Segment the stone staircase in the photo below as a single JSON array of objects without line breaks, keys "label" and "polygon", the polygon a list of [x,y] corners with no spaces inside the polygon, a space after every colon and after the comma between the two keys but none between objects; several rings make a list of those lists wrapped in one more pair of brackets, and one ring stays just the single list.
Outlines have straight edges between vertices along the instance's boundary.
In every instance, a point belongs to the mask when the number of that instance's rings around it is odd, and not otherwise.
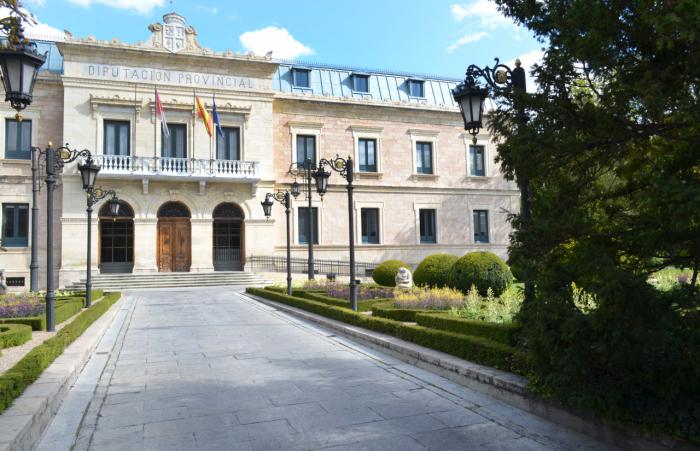
[{"label": "stone staircase", "polygon": [[[216,286],[259,286],[272,285],[270,281],[255,273],[236,271],[223,271],[219,272],[197,273],[164,273],[142,274],[93,274],[92,279],[92,289],[116,290],[153,288],[193,287]],[[85,288],[84,279],[79,282],[66,286],[66,290],[77,290]]]}]

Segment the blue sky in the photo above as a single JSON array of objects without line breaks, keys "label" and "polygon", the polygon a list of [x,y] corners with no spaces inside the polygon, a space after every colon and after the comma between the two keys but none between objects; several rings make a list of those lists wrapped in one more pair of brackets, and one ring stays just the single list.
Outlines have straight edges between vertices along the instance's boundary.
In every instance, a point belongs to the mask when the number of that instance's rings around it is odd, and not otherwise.
[{"label": "blue sky", "polygon": [[[525,64],[535,60],[541,45],[534,40],[528,30],[516,27],[510,21],[499,14],[488,0],[355,0],[351,2],[335,0],[269,0],[238,2],[219,0],[190,1],[175,0],[171,8],[186,17],[187,22],[197,30],[199,43],[214,50],[253,51],[259,55],[273,49],[273,57],[299,59],[313,62],[438,75],[453,78],[461,78],[468,64],[490,65],[496,55],[506,63],[522,56]],[[145,40],[150,34],[146,28],[150,23],[162,22],[162,15],[171,10],[170,2],[163,0],[25,0],[24,5],[35,14],[40,24],[38,31],[67,29],[76,36],[84,37],[92,35],[99,39],[111,39],[115,37],[128,42]]]}]

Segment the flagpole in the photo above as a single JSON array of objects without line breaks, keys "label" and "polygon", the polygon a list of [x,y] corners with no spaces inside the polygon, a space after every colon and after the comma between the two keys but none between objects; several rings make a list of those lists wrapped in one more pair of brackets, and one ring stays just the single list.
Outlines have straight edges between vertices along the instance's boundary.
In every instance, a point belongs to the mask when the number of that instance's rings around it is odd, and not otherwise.
[{"label": "flagpole", "polygon": [[154,137],[154,153],[153,155],[155,160],[157,157],[157,129],[158,123],[157,102],[158,96],[157,89],[157,85],[156,85],[154,93],[155,93],[154,102]]}]

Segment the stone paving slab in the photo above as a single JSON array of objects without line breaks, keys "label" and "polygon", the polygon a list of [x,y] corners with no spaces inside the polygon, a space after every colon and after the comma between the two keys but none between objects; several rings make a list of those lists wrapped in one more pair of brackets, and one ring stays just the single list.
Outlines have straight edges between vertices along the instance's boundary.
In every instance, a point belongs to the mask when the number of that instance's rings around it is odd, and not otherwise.
[{"label": "stone paving slab", "polygon": [[[231,288],[190,290],[166,290],[131,293],[135,301],[122,327],[99,346],[110,347],[108,354],[94,355],[94,366],[85,366],[89,373],[69,392],[63,407],[82,419],[77,427],[59,414],[51,428],[73,428],[70,447],[76,450],[146,449],[181,450],[316,450],[533,449],[601,450],[610,448],[583,435],[568,430],[510,406],[498,400],[401,361],[386,353],[371,349],[256,302]],[[49,449],[58,442],[46,436],[39,449]]]}]

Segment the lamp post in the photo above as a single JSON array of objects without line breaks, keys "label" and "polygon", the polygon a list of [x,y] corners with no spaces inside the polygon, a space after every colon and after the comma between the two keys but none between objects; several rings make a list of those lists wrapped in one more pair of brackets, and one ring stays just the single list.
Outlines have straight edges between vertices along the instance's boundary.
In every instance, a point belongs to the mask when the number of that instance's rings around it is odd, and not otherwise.
[{"label": "lamp post", "polygon": [[[92,206],[102,199],[111,195],[111,199],[108,202],[111,215],[117,217],[119,210],[119,201],[114,190],[106,190],[92,186],[86,189],[87,205],[86,211],[87,213],[87,254],[86,277],[86,300],[85,307],[88,308],[91,306],[91,286],[92,288],[91,279],[91,217],[93,210]],[[88,167],[95,164],[89,158],[87,163],[78,166],[82,176],[84,171],[92,170]],[[99,172],[99,166],[97,168]]]},{"label": "lamp post", "polygon": [[326,166],[339,173],[347,182],[348,205],[349,221],[349,246],[350,270],[349,299],[352,310],[357,311],[357,284],[355,270],[355,239],[354,235],[353,186],[354,175],[353,160],[349,155],[345,160],[337,155],[335,159],[320,159],[318,169],[313,175],[316,181],[317,191],[321,197],[327,192],[328,186],[328,180],[331,174],[325,170]]},{"label": "lamp post", "polygon": [[287,283],[287,294],[291,296],[292,292],[291,258],[290,222],[291,200],[290,192],[286,191],[278,191],[274,193],[267,193],[264,200],[261,204],[266,218],[270,217],[273,204],[273,200],[279,202],[285,207],[286,223],[286,249]]},{"label": "lamp post", "polygon": [[300,169],[298,163],[292,163],[288,172],[293,175],[295,179],[291,187],[291,194],[296,199],[300,193],[300,184],[296,181],[296,177],[302,173],[306,180],[306,193],[308,202],[307,217],[308,266],[308,280],[314,279],[314,255],[313,246],[314,228],[313,221],[312,198],[312,177],[313,163],[311,159],[306,157]]},{"label": "lamp post", "polygon": [[[484,100],[489,94],[489,87],[498,92],[513,88],[523,93],[526,93],[526,76],[525,71],[521,66],[520,60],[516,59],[514,69],[500,63],[496,57],[494,68],[487,66],[481,68],[472,64],[467,67],[465,80],[452,90],[453,96],[459,107],[464,120],[464,127],[473,137],[473,141],[476,145],[476,136],[482,126]],[[529,223],[531,215],[529,180],[526,174],[516,174],[521,194],[521,216],[525,226]],[[525,281],[524,303],[530,303],[534,298],[534,284],[528,277]],[[517,111],[519,120],[523,125],[528,121],[523,106],[516,103],[515,107]],[[481,87],[478,83],[478,79],[483,79],[488,87]]]},{"label": "lamp post", "polygon": [[[57,180],[57,174],[65,164],[75,161],[79,157],[85,158],[89,161],[92,161],[91,154],[88,149],[78,150],[70,149],[68,145],[58,148],[54,148],[50,142],[48,146],[45,150],[36,149],[38,156],[43,156],[45,160],[47,193],[47,280],[46,303],[46,323],[47,331],[51,332],[55,331],[55,286],[53,274],[53,196]],[[81,172],[81,177],[83,180],[83,189],[87,189],[86,181],[91,182],[93,187],[99,168],[95,171],[93,170]]]},{"label": "lamp post", "polygon": [[31,249],[30,272],[30,289],[33,293],[39,291],[39,280],[38,272],[39,268],[38,259],[38,209],[38,194],[40,187],[38,177],[39,149],[32,146],[31,151],[32,194],[31,234]]}]

